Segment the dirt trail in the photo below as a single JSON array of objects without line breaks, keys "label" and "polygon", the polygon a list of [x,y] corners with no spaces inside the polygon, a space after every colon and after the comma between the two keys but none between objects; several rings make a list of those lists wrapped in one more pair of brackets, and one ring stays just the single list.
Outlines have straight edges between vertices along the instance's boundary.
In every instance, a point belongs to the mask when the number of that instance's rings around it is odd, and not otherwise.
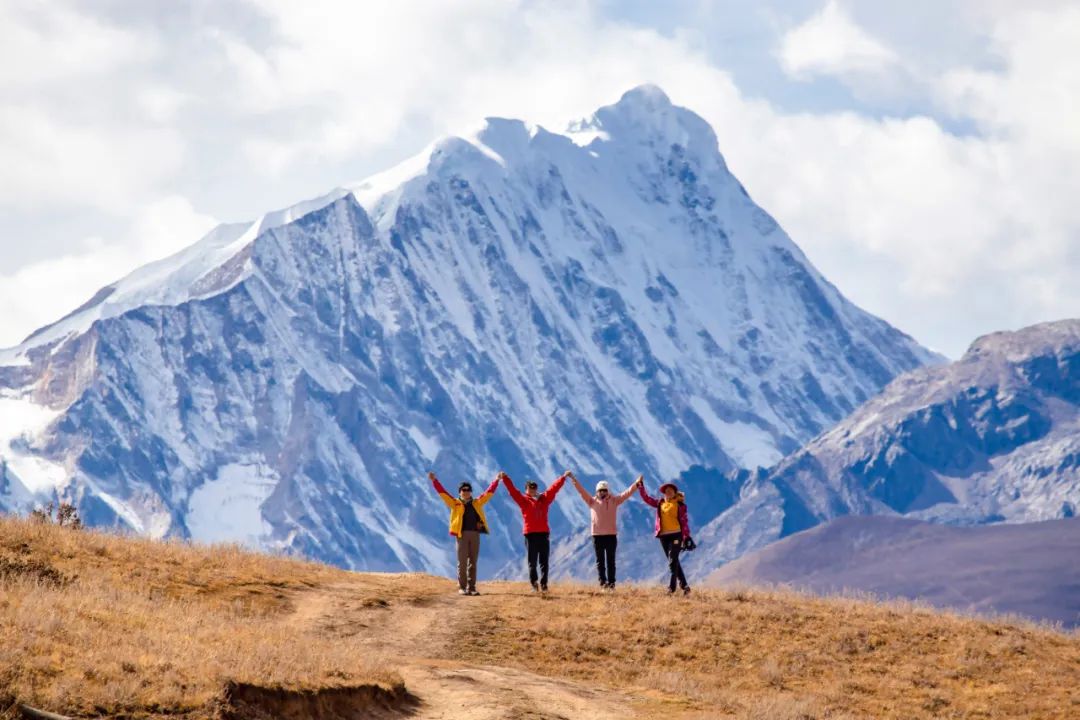
[{"label": "dirt trail", "polygon": [[619,720],[637,717],[630,700],[606,688],[598,689],[513,668],[466,663],[452,658],[455,629],[476,627],[492,618],[505,598],[494,595],[463,597],[452,593],[447,584],[436,581],[423,593],[402,594],[391,575],[384,582],[335,585],[297,595],[291,620],[312,633],[331,634],[372,647],[372,655],[400,673],[408,690],[419,702],[407,715],[418,720],[438,720],[467,717],[471,720],[570,720],[587,717],[597,720]]}]

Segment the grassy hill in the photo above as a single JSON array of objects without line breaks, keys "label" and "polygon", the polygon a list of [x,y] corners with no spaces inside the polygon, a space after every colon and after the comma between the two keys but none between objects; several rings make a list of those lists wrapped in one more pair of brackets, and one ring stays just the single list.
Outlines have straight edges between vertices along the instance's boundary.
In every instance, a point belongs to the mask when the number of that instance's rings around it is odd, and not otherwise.
[{"label": "grassy hill", "polygon": [[911,606],[844,599],[818,599],[780,592],[712,590],[670,599],[658,587],[625,587],[612,597],[579,585],[556,585],[550,597],[534,597],[522,583],[488,583],[480,597],[459,597],[449,580],[414,574],[360,574],[223,547],[156,542],[9,518],[0,520],[0,717],[19,717],[21,704],[75,717],[178,718],[448,718],[536,720],[626,718],[756,718],[762,720],[849,718],[1080,718],[1080,636],[1020,622],[976,620]]}]

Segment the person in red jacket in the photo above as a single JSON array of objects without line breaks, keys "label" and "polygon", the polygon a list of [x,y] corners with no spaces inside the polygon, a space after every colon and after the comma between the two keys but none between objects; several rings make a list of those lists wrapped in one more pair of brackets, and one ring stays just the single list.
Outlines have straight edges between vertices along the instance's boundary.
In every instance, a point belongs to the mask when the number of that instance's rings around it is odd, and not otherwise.
[{"label": "person in red jacket", "polygon": [[660,486],[661,499],[655,499],[648,494],[641,482],[638,487],[642,499],[649,505],[656,509],[655,534],[661,542],[664,553],[668,560],[670,576],[668,593],[674,594],[677,582],[686,596],[691,592],[681,566],[680,555],[690,539],[690,528],[684,494],[680,492],[674,483],[669,482]]},{"label": "person in red jacket", "polygon": [[[570,474],[566,471],[542,493],[538,492],[538,484],[534,481],[527,481],[525,485],[525,495],[521,494],[506,473],[499,473],[503,483],[511,497],[520,508],[523,518],[523,533],[525,540],[530,583],[534,592],[538,591],[547,593],[548,589],[548,574],[550,547],[550,530],[548,522],[548,509]],[[539,563],[539,577],[537,570]]]}]

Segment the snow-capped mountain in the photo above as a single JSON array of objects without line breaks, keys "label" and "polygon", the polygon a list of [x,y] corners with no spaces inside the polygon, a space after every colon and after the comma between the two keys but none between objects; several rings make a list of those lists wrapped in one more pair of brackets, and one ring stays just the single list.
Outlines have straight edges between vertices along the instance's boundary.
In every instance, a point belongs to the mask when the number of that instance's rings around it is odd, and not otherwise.
[{"label": "snow-capped mountain", "polygon": [[710,563],[726,561],[785,536],[842,515],[898,515],[953,524],[1038,521],[1075,516],[1080,505],[1080,320],[1066,320],[979,337],[960,360],[948,365],[923,368],[902,375],[854,413],[767,471],[730,473],[725,480],[736,487],[734,504],[712,521],[702,534],[712,549]]},{"label": "snow-capped mountain", "polygon": [[[643,472],[652,485],[696,466],[729,470],[769,465],[851,412],[899,373],[938,359],[909,337],[851,304],[813,268],[799,249],[728,171],[710,126],[653,87],[640,87],[560,135],[516,120],[489,118],[477,132],[443,139],[395,169],[251,223],[221,226],[190,248],[105,288],[80,309],[0,355],[0,506],[19,511],[57,494],[76,500],[92,524],[123,524],[139,532],[285,548],[352,568],[448,571],[452,564],[443,508],[423,477],[433,467],[452,485],[464,478],[483,483],[499,469],[548,482],[568,466],[589,482],[608,477],[617,487]],[[570,489],[553,514],[559,567],[566,573],[585,569],[585,507]],[[492,507],[494,532],[484,552],[485,575],[519,558],[517,509],[501,493]],[[623,553],[629,575],[655,565],[647,512],[636,506],[626,511],[626,542],[648,541],[649,555]],[[711,486],[703,485],[695,521],[707,521]]]}]

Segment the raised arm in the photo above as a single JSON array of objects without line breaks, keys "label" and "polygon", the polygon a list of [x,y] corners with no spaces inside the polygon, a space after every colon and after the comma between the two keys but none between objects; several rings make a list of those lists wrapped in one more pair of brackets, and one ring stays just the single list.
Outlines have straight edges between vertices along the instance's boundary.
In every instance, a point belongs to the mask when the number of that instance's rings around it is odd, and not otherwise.
[{"label": "raised arm", "polygon": [[519,507],[523,505],[524,501],[524,497],[512,482],[509,476],[505,473],[501,473],[500,476],[503,482],[503,483],[511,497]]},{"label": "raised arm", "polygon": [[644,483],[642,482],[638,484],[638,490],[643,501],[654,508],[659,506],[659,501],[648,494],[644,487]]},{"label": "raised arm", "polygon": [[490,499],[496,491],[499,484],[499,476],[497,476],[484,492],[476,499],[475,504],[482,506]]},{"label": "raised arm", "polygon": [[443,501],[448,507],[454,507],[454,500],[437,478],[433,472],[429,472],[428,476],[432,483],[435,490]]},{"label": "raised arm", "polygon": [[571,475],[570,477],[575,488],[585,503],[591,507],[595,504],[595,500],[582,486],[575,476]]},{"label": "raised arm", "polygon": [[547,503],[552,502],[557,494],[562,489],[569,474],[568,470],[546,489],[542,495]]},{"label": "raised arm", "polygon": [[632,495],[637,486],[643,483],[643,477],[639,476],[626,490],[614,497],[616,507],[627,501]]}]

